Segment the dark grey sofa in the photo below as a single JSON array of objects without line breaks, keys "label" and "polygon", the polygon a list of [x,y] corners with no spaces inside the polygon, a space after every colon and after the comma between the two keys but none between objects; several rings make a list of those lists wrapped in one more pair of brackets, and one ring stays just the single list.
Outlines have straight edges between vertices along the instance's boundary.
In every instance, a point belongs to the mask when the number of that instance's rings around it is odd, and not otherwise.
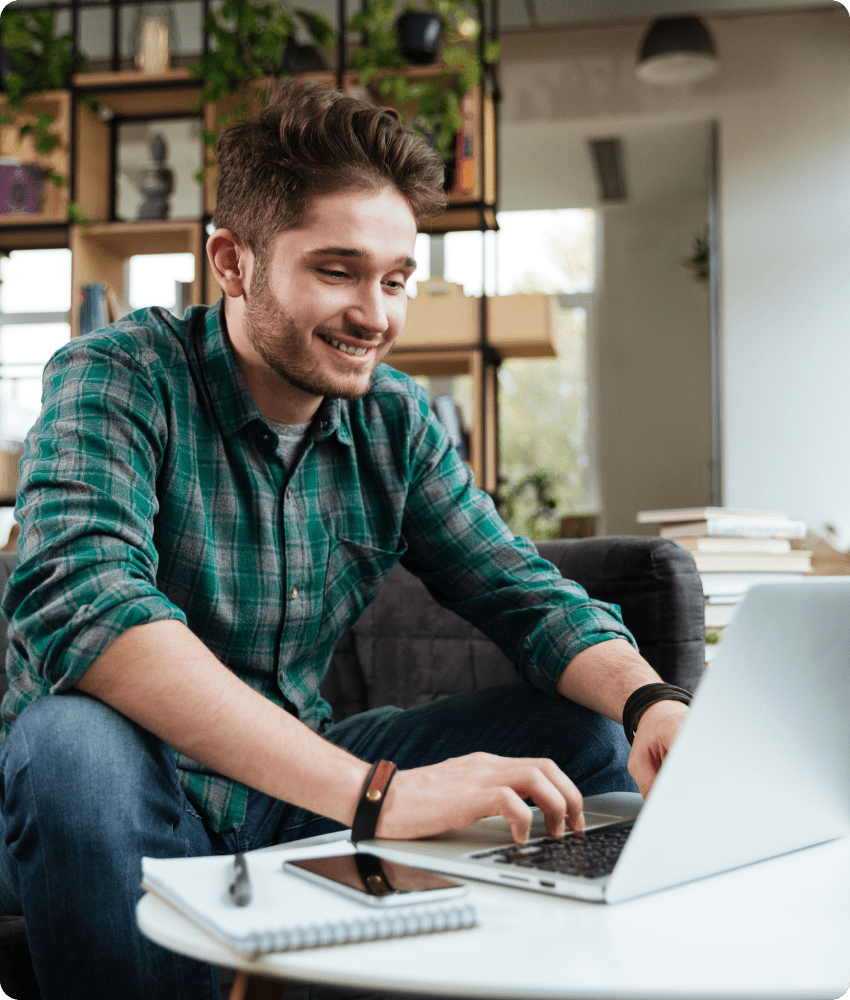
[{"label": "dark grey sofa", "polygon": [[[481,632],[435,603],[419,580],[397,566],[372,604],[338,645],[322,688],[338,719],[368,708],[389,704],[408,707],[450,694],[519,680],[509,661]],[[618,605],[643,654],[666,681],[694,690],[704,668],[704,600],[700,578],[689,551],[666,539],[634,537],[605,537],[574,541],[543,542],[537,545],[542,555],[553,562],[564,576],[582,584],[592,597]],[[23,917],[0,917],[0,984],[8,995],[19,1000],[41,1000],[29,957]],[[15,554],[0,552],[0,593],[15,565]],[[0,615],[0,665],[6,662],[6,624]],[[6,691],[5,670],[0,669],[0,694]]]}]

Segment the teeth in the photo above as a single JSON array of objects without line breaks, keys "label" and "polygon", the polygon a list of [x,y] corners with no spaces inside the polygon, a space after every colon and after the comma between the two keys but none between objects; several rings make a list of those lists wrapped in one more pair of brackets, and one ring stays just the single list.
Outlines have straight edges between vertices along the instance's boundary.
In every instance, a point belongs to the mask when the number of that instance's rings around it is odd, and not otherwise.
[{"label": "teeth", "polygon": [[366,348],[358,347],[353,347],[332,339],[326,338],[327,342],[332,346],[348,354],[356,356],[361,356],[366,354],[367,350]]}]

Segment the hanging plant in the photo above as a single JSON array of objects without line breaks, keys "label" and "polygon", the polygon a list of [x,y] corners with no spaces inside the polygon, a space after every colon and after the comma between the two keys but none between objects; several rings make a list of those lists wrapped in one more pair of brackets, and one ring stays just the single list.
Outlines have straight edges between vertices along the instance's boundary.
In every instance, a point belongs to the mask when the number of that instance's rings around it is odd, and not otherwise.
[{"label": "hanging plant", "polygon": [[[477,45],[481,22],[469,15],[462,0],[422,0],[421,4],[410,3],[404,13],[413,13],[423,7],[439,15],[444,43],[440,61],[447,72],[433,78],[409,80],[402,72],[407,66],[398,34],[393,0],[369,0],[365,9],[350,20],[348,30],[362,33],[363,41],[351,55],[350,64],[360,72],[360,84],[373,87],[380,97],[397,107],[405,124],[432,142],[447,164],[454,156],[454,137],[463,124],[460,108],[461,98],[482,80],[483,68]],[[483,64],[495,64],[499,57],[499,44],[490,40],[485,47]],[[482,0],[476,0],[475,5],[480,8]]]},{"label": "hanging plant", "polygon": [[[25,116],[25,98],[36,94],[69,87],[74,73],[82,71],[84,63],[83,57],[74,51],[74,43],[72,34],[55,35],[55,16],[52,7],[26,10],[5,9],[0,20],[0,42],[4,55],[2,85],[7,97],[8,111],[0,113],[0,125],[16,124]],[[54,130],[55,119],[47,110],[40,110],[32,121],[26,121],[18,127],[21,140],[32,135],[36,151],[43,155],[51,153],[62,139]],[[60,188],[67,183],[67,177],[47,167],[45,178]],[[68,217],[75,220],[79,215],[79,207],[73,204],[68,207]]]}]

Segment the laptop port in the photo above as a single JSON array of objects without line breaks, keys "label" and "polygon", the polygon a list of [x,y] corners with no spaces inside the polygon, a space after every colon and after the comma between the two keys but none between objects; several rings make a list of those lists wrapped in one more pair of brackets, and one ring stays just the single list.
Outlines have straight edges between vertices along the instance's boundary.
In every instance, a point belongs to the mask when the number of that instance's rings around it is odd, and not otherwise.
[{"label": "laptop port", "polygon": [[541,879],[540,881],[540,885],[545,888],[553,889],[556,887],[555,882]]}]

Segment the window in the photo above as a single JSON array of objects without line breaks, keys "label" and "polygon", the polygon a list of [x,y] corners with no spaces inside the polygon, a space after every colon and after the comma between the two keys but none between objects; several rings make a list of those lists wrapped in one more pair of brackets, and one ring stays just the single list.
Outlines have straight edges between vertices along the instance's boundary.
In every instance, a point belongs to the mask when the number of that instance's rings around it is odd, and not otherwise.
[{"label": "window", "polygon": [[[13,496],[16,488],[16,471],[26,434],[38,415],[41,404],[41,377],[46,360],[70,337],[69,313],[71,306],[71,253],[66,249],[14,251],[0,259],[0,398],[0,495],[5,501]],[[0,546],[5,542],[13,522],[13,507],[0,507]]]},{"label": "window", "polygon": [[126,283],[128,290],[128,302],[130,310],[155,306],[162,306],[181,316],[185,310],[185,300],[195,273],[195,257],[190,253],[150,254],[132,256],[128,262],[128,279]]},{"label": "window", "polygon": [[0,260],[0,390],[0,439],[22,442],[40,410],[42,370],[49,356],[70,337],[69,314],[71,303],[71,254],[67,249],[15,251]]},{"label": "window", "polygon": [[510,359],[499,368],[499,425],[500,467],[506,518],[516,532],[536,539],[561,535],[561,518],[592,513],[599,507],[595,472],[589,340],[593,327],[596,248],[596,216],[592,210],[567,210],[499,213],[498,272],[500,294],[543,293],[557,295],[555,340],[557,359]]}]

